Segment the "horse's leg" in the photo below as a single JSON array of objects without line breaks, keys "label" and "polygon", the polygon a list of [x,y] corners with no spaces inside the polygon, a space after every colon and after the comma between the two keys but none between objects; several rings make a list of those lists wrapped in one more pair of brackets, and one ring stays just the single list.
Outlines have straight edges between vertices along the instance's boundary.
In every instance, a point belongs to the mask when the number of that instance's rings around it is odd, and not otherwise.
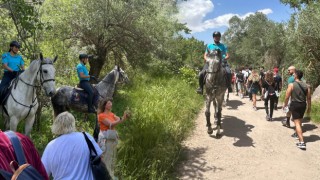
[{"label": "horse's leg", "polygon": [[224,97],[224,94],[218,97],[217,98],[217,120],[218,118],[217,123],[217,125],[215,129],[217,129],[216,136],[218,138],[220,138],[221,137],[220,130],[222,127],[221,123],[222,111],[222,105]]},{"label": "horse's leg", "polygon": [[25,135],[29,136],[33,126],[35,119],[35,115],[29,115],[25,120]]},{"label": "horse's leg", "polygon": [[214,133],[213,132],[213,128],[212,130],[210,119],[210,105],[212,100],[212,96],[211,98],[208,94],[206,97],[206,109],[205,113],[207,124],[208,125],[206,125],[208,129],[207,128],[207,133],[210,134]]},{"label": "horse's leg", "polygon": [[215,117],[214,124],[216,125],[218,119],[217,118],[217,105],[216,100],[217,99],[213,98],[213,101],[212,101],[214,109],[214,119]]},{"label": "horse's leg", "polygon": [[6,130],[9,130],[10,128],[10,118],[6,116],[4,118],[4,122]]},{"label": "horse's leg", "polygon": [[19,122],[18,123],[18,118],[15,116],[11,116],[9,119],[10,126],[10,130],[11,130],[16,132],[17,130],[17,126]]}]

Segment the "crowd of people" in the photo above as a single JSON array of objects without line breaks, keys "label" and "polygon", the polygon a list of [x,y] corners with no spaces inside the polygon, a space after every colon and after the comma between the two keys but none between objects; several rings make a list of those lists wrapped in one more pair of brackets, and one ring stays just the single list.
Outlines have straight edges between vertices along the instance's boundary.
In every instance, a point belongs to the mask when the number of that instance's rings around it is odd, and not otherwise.
[{"label": "crowd of people", "polygon": [[[273,70],[269,70],[265,71],[263,67],[259,67],[260,71],[249,68],[239,68],[233,72],[233,86],[235,90],[236,95],[242,99],[247,95],[252,103],[252,108],[254,111],[258,111],[256,104],[258,95],[260,95],[260,100],[264,101],[264,107],[266,114],[266,121],[273,121],[273,114],[274,110],[278,110],[278,105],[280,93],[282,89],[282,77],[280,76],[278,67],[274,67]],[[298,148],[302,149],[306,149],[306,145],[303,138],[302,133],[302,120],[306,110],[308,115],[311,110],[311,93],[310,88],[303,79],[303,72],[299,70],[296,70],[294,66],[290,66],[288,69],[288,73],[289,77],[287,81],[288,85],[285,95],[285,100],[284,104],[282,108],[286,113],[286,118],[282,122],[284,126],[290,127],[290,118],[294,122],[295,128],[295,132],[291,136],[295,138],[300,141],[296,144]]]}]

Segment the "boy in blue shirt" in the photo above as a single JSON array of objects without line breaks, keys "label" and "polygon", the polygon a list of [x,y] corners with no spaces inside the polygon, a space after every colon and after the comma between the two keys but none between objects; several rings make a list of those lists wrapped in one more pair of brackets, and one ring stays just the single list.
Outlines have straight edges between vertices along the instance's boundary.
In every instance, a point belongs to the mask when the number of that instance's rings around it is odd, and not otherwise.
[{"label": "boy in blue shirt", "polygon": [[93,88],[90,83],[90,76],[88,71],[85,65],[88,61],[89,57],[87,54],[80,54],[79,56],[79,60],[81,61],[77,66],[77,72],[80,82],[80,87],[85,90],[88,94],[87,100],[88,106],[88,112],[91,113],[96,113],[96,111],[94,107],[93,106],[93,100],[94,92]]}]

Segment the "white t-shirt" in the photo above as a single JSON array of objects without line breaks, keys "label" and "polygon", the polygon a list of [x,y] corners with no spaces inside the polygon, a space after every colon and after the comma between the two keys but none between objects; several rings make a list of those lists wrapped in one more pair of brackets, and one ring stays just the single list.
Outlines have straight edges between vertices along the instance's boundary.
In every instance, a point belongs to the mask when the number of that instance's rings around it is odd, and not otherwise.
[{"label": "white t-shirt", "polygon": [[[93,180],[93,177],[90,165],[89,164],[89,149],[84,136],[81,132],[75,132],[68,134],[64,134],[53,140],[47,145],[44,151],[42,158],[42,162],[48,174],[48,175],[52,175],[55,180]],[[99,146],[94,140],[92,136],[86,133],[88,137],[91,141],[95,148],[99,156],[103,153],[102,152]]]}]

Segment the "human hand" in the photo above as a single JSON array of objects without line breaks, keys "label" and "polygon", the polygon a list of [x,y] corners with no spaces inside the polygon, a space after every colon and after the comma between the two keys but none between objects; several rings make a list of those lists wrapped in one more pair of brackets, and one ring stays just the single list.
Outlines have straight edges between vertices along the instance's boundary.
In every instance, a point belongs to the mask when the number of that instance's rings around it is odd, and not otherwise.
[{"label": "human hand", "polygon": [[131,117],[131,112],[128,107],[127,108],[124,112],[123,117],[126,119]]}]

